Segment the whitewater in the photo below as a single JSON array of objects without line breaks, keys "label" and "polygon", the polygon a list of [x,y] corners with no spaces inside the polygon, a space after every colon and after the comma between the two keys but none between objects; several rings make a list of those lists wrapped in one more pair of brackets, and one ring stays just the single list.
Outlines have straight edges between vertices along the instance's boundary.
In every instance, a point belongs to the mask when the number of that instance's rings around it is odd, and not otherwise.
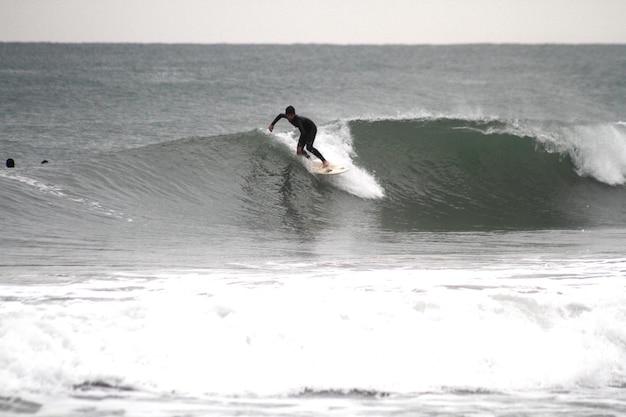
[{"label": "whitewater", "polygon": [[[626,48],[622,45],[493,45],[433,46],[8,44],[0,44],[0,158],[15,160],[15,168],[0,168],[0,412],[4,415],[72,416],[385,415],[408,416],[618,416],[626,414],[626,204]],[[319,125],[315,145],[328,159],[351,167],[346,174],[319,177],[311,172],[314,162],[295,155],[298,132],[283,119],[271,134],[266,127],[288,104]]]}]

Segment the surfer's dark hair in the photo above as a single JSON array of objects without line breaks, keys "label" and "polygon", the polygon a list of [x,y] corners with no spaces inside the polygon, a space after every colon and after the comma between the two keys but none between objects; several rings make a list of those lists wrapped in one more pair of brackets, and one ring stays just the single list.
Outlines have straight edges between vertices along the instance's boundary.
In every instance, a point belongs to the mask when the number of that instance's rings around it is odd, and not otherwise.
[{"label": "surfer's dark hair", "polygon": [[293,106],[288,106],[285,111],[286,114],[295,114],[295,110]]}]

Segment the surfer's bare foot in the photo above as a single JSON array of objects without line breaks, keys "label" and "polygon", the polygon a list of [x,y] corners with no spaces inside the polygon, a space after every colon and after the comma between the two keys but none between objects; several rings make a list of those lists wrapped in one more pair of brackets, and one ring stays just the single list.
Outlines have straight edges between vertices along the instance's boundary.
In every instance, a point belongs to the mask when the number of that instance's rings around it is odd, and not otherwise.
[{"label": "surfer's bare foot", "polygon": [[323,161],[322,166],[323,167],[325,168],[329,166],[329,162],[327,161]]}]

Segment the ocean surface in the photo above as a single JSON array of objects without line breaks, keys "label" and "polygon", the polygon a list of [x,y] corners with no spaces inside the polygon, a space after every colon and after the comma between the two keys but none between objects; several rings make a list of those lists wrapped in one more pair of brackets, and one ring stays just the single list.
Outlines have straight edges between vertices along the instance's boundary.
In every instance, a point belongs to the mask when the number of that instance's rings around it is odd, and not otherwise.
[{"label": "ocean surface", "polygon": [[[626,413],[626,45],[488,45],[436,46],[3,44],[0,52],[0,415],[56,416],[622,416]],[[316,146],[328,160],[350,166],[349,173],[321,177],[310,172],[318,161],[296,156],[297,131],[284,119],[271,134],[266,127],[288,104],[318,124]],[[7,158],[15,159],[15,168],[3,167]]]}]

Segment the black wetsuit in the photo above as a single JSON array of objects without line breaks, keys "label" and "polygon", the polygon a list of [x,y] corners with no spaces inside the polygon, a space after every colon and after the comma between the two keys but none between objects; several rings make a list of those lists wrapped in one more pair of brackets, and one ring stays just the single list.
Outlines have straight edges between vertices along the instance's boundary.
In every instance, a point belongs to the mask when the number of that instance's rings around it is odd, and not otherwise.
[{"label": "black wetsuit", "polygon": [[[297,147],[303,149],[302,154],[307,158],[311,158],[304,149],[304,147],[323,162],[325,159],[319,151],[312,146],[315,139],[317,131],[317,128],[313,121],[305,117],[295,115],[293,119],[289,122],[300,130],[300,136]],[[287,115],[280,113],[271,124],[274,125],[282,118],[287,118]]]}]

